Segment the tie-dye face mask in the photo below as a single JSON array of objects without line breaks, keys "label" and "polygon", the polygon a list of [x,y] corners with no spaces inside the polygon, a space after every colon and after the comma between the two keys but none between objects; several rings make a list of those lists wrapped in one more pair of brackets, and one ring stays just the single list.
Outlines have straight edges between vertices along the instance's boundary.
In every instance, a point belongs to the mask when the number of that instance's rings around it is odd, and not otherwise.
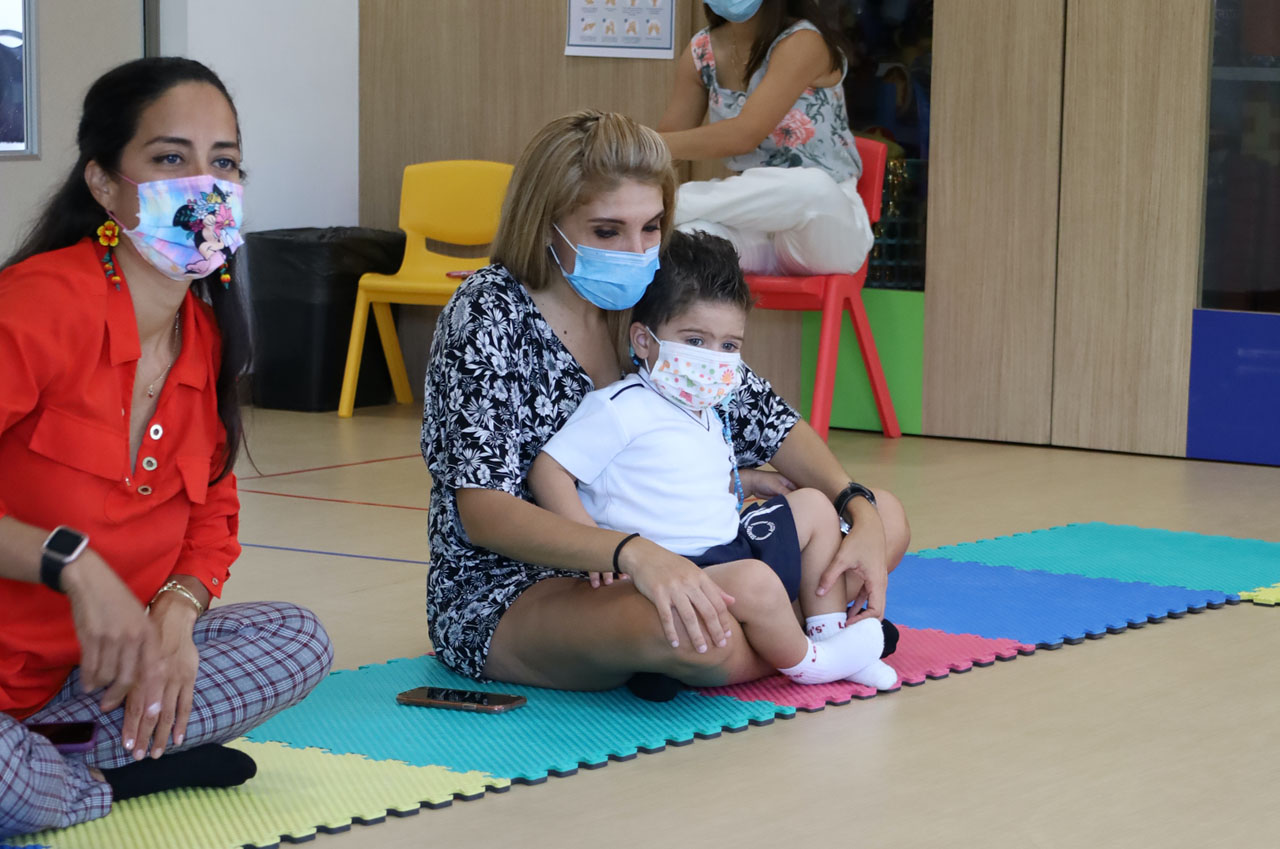
[{"label": "tie-dye face mask", "polygon": [[196,280],[216,272],[243,243],[239,227],[243,215],[242,202],[243,190],[239,184],[205,175],[136,183],[139,201],[138,226],[129,230],[112,214],[124,233],[144,259],[164,275],[175,280]]}]

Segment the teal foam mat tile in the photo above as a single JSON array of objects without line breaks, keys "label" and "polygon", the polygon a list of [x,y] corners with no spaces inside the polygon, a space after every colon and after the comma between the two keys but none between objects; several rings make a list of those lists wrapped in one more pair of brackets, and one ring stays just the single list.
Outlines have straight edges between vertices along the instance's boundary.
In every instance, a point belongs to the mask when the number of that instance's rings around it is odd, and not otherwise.
[{"label": "teal foam mat tile", "polygon": [[[538,783],[550,775],[561,776],[636,756],[637,752],[659,752],[667,745],[681,745],[794,715],[795,709],[765,701],[749,701],[684,692],[671,702],[653,703],[639,700],[624,689],[586,693],[477,682],[453,673],[429,656],[333,672],[305,701],[280,713],[247,735],[251,741],[277,741],[296,748],[317,747],[336,753],[357,753],[376,760],[397,760],[420,766],[437,765],[460,771],[479,771],[521,783]],[[486,714],[398,705],[396,693],[426,685],[522,694],[529,700],[526,706],[506,713]]]},{"label": "teal foam mat tile", "polygon": [[1065,526],[915,552],[920,556],[1081,576],[1238,594],[1280,581],[1280,543],[1099,523],[1086,523]]}]

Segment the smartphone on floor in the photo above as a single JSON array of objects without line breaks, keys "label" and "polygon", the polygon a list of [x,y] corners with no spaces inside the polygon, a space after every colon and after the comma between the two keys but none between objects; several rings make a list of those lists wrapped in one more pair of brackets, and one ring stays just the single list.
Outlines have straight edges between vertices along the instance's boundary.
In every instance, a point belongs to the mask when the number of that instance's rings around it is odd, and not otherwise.
[{"label": "smartphone on floor", "polygon": [[35,724],[26,726],[29,731],[47,738],[60,753],[81,753],[91,750],[96,743],[97,727],[94,722],[68,722],[58,723]]},{"label": "smartphone on floor", "polygon": [[526,704],[525,696],[490,692],[462,690],[442,687],[427,686],[417,688],[398,694],[396,698],[399,704],[489,713],[499,713],[513,710]]}]

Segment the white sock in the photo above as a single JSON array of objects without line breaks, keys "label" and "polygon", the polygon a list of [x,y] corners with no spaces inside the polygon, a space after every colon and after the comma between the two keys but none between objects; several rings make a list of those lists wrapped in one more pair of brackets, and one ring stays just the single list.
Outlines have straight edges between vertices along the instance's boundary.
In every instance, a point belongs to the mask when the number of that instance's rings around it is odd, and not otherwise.
[{"label": "white sock", "polygon": [[837,634],[818,643],[808,640],[808,650],[800,662],[788,668],[778,670],[796,683],[807,684],[827,683],[845,678],[866,668],[878,659],[883,649],[883,632],[878,620],[866,619],[840,630]]},{"label": "white sock", "polygon": [[877,659],[867,666],[848,676],[846,680],[866,686],[873,687],[879,690],[887,690],[893,688],[898,683],[898,674],[894,668],[882,660]]},{"label": "white sock", "polygon": [[[898,674],[890,665],[878,659],[867,666],[847,676],[847,680],[881,690],[891,689],[898,682]],[[814,643],[830,639],[845,628],[846,614],[838,612],[806,617],[806,632]]]},{"label": "white sock", "polygon": [[833,613],[821,614],[807,617],[805,621],[805,631],[813,642],[820,642],[831,638],[844,628],[847,616],[846,612],[831,612]]}]

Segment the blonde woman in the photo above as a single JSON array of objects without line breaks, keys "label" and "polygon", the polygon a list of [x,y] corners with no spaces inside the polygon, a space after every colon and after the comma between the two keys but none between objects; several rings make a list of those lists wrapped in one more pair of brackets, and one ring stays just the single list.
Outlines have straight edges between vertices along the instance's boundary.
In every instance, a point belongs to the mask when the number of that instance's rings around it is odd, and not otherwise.
[{"label": "blonde woman", "polygon": [[[492,253],[494,264],[473,274],[459,289],[439,318],[427,375],[422,450],[433,479],[429,524],[432,567],[428,578],[427,607],[432,644],[446,666],[472,677],[559,688],[591,690],[617,687],[640,673],[656,673],[689,683],[710,685],[752,680],[774,670],[747,645],[718,585],[692,562],[636,535],[585,527],[534,505],[527,480],[532,461],[590,390],[619,380],[626,361],[616,342],[621,319],[652,281],[662,240],[670,231],[675,185],[669,154],[659,135],[621,115],[584,111],[555,120],[534,136],[515,168]],[[739,462],[750,468],[771,462],[783,475],[744,470],[742,482],[748,495],[774,496],[796,485],[816,487],[835,500],[850,489],[847,475],[819,437],[749,368],[727,417]],[[906,550],[909,532],[901,504],[888,492],[874,491],[874,498],[844,497],[844,517],[853,524],[825,577],[828,587],[848,572],[861,581],[857,618],[882,616],[888,572]],[[602,570],[630,578],[593,589],[588,575]]]}]

